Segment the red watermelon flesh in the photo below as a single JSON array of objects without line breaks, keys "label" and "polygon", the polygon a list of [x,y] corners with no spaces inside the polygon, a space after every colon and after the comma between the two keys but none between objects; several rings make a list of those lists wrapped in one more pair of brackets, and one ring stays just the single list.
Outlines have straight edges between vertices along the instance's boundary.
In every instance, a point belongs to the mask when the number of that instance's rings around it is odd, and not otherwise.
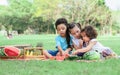
[{"label": "red watermelon flesh", "polygon": [[61,61],[63,61],[65,58],[65,56],[56,56],[56,60]]},{"label": "red watermelon flesh", "polygon": [[18,48],[11,46],[6,47],[4,48],[4,52],[6,56],[19,56],[20,54],[20,50]]}]

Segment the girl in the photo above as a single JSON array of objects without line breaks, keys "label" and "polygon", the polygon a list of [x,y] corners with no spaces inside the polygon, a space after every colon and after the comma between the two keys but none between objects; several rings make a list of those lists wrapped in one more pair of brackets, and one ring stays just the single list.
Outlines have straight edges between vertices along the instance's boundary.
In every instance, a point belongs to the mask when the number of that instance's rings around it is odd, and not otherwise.
[{"label": "girl", "polygon": [[80,29],[81,31],[81,25],[78,23],[77,23],[71,22],[73,23],[69,23],[69,30],[70,32],[73,37],[72,41],[73,43],[73,47],[74,45],[75,50],[85,47],[85,44],[81,38],[80,31],[81,33]]},{"label": "girl", "polygon": [[81,25],[79,23],[75,23],[73,22],[69,24],[69,30],[70,32],[73,37],[72,41],[73,43],[73,47],[74,45],[75,50],[82,48],[82,41],[80,35]]},{"label": "girl", "polygon": [[105,47],[99,42],[98,42],[96,38],[97,38],[97,33],[95,29],[91,26],[86,26],[85,28],[81,30],[81,35],[84,42],[85,40],[85,42],[87,46],[85,48],[79,49],[73,52],[72,54],[75,55],[79,53],[84,52],[93,51],[91,50],[99,52],[101,54],[102,54],[103,57],[109,56],[113,56],[117,55],[113,52],[111,52],[113,51],[109,49],[111,48]]},{"label": "girl", "polygon": [[59,18],[56,22],[55,24],[58,35],[59,34],[56,38],[56,46],[57,50],[47,50],[46,52],[46,50],[43,52],[46,57],[48,58],[52,58],[52,57],[57,55],[61,56],[65,56],[64,55],[69,53],[72,49],[71,47],[72,43],[72,40],[70,39],[72,39],[70,35],[69,34],[67,22],[68,21],[64,18]]},{"label": "girl", "polygon": [[[85,44],[81,38],[80,32],[81,28],[81,25],[78,23],[77,23],[71,22],[73,23],[69,23],[69,30],[72,36],[73,36],[72,43],[73,41],[73,46],[75,49],[76,50],[80,49],[86,46],[85,45]],[[83,56],[84,52],[82,53],[76,54],[79,56]]]}]

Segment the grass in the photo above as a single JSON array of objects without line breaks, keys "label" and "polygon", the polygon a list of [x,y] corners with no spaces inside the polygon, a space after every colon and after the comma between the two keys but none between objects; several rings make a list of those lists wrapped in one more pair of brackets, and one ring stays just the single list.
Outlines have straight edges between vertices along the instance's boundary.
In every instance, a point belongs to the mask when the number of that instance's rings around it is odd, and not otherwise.
[{"label": "grass", "polygon": [[9,45],[22,44],[31,44],[32,46],[36,46],[36,44],[40,42],[41,43],[43,43],[45,49],[52,49],[50,48],[55,49],[55,36],[57,35],[53,35],[51,34],[49,35],[21,35],[15,36],[11,39],[6,39],[8,38],[4,36],[0,36],[1,40],[0,41],[0,46]]},{"label": "grass", "polygon": [[[120,64],[120,59],[108,59],[108,60],[93,62],[89,63],[87,62],[83,62],[69,61],[67,60],[62,62],[54,61],[40,61],[36,60],[26,61],[16,61],[0,60],[0,75],[119,75],[120,71],[119,70]],[[50,35],[21,35],[15,36],[11,39],[7,39],[6,37],[2,36],[0,36],[0,46],[5,45],[7,45],[12,44],[10,45],[17,44],[31,44],[35,47],[38,42],[42,42],[44,45],[44,49],[55,49],[55,42],[54,40],[56,35],[52,35],[52,34]],[[120,46],[119,42],[120,42],[119,36],[99,36],[98,39],[102,44],[111,48],[118,54],[120,54]]]}]

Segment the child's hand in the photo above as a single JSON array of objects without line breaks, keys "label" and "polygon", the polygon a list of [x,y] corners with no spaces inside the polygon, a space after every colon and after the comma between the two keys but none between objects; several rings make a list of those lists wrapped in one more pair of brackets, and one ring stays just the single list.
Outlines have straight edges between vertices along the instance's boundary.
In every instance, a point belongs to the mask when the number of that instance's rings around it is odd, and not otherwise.
[{"label": "child's hand", "polygon": [[58,52],[57,55],[58,56],[63,56],[64,55],[64,51],[60,51],[62,52]]},{"label": "child's hand", "polygon": [[66,57],[64,58],[67,58],[71,55],[68,54],[63,55]]},{"label": "child's hand", "polygon": [[69,51],[67,49],[65,52],[64,50],[64,54],[69,54]]},{"label": "child's hand", "polygon": [[78,54],[78,50],[77,50],[73,52],[72,55],[77,55]]}]

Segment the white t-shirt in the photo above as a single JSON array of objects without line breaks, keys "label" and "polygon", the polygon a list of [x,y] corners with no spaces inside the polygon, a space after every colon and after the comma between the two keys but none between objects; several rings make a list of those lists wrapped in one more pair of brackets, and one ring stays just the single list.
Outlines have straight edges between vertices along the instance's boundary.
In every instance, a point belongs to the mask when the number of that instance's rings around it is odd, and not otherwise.
[{"label": "white t-shirt", "polygon": [[[84,42],[80,40],[82,39],[78,39],[73,37],[72,40],[72,41],[78,48],[80,46],[80,42]],[[82,48],[86,47],[86,46],[85,42],[82,47]]]},{"label": "white t-shirt", "polygon": [[80,39],[74,38],[74,36],[72,40],[74,44],[78,47],[80,46]]}]

